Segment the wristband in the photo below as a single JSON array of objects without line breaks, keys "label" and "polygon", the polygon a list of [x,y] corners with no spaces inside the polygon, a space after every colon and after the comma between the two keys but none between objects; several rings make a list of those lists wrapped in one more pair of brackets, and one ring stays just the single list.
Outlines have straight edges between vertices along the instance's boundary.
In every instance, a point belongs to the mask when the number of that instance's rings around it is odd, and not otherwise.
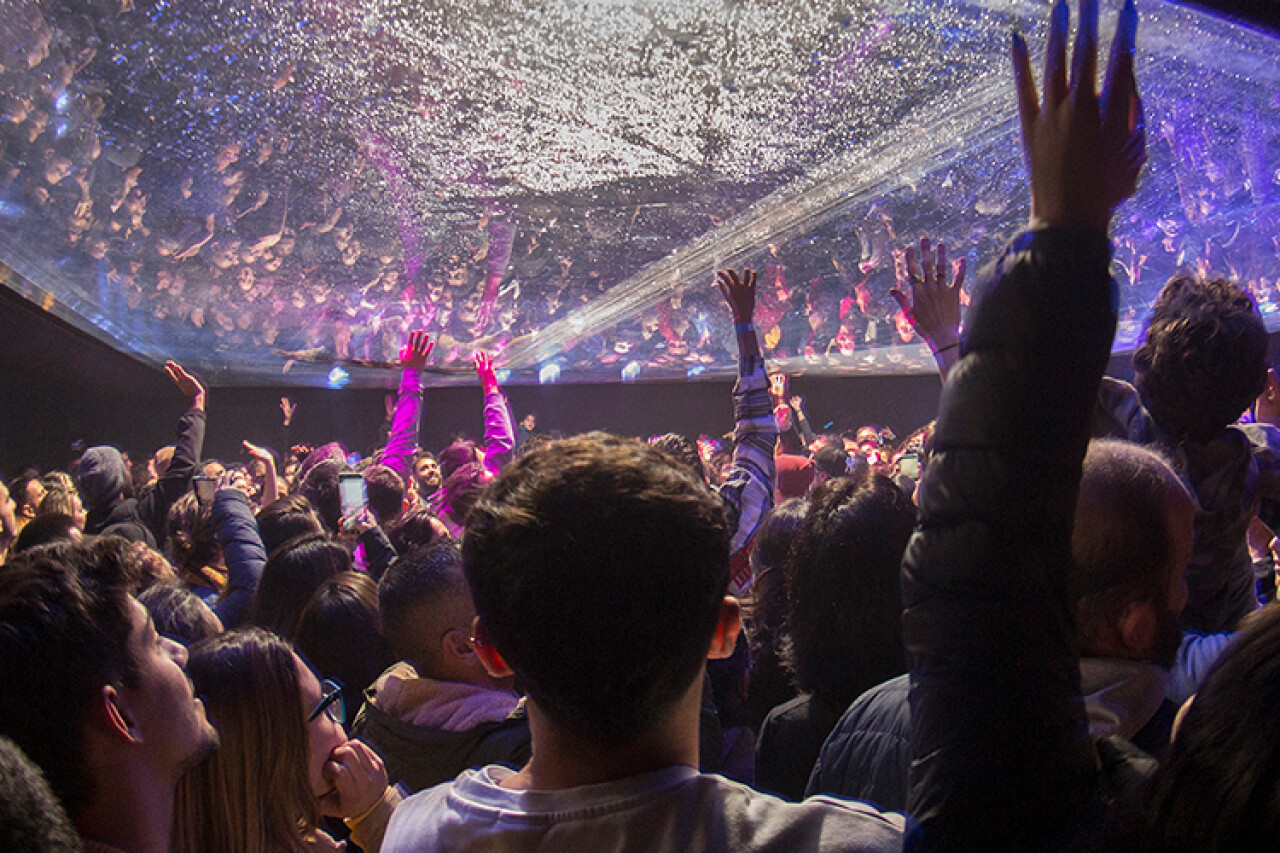
[{"label": "wristband", "polygon": [[936,356],[953,349],[957,349],[960,345],[959,342],[955,342],[946,346],[933,350],[933,354]]},{"label": "wristband", "polygon": [[746,323],[734,325],[735,334],[741,334],[754,331],[756,329],[751,321]]}]

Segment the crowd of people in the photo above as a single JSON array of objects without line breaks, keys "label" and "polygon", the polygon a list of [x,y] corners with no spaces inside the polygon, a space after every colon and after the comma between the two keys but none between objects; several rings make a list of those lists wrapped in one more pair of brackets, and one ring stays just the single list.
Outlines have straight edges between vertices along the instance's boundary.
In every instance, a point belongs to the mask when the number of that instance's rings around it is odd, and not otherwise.
[{"label": "crowd of people", "polygon": [[[201,89],[182,59],[156,53],[141,63],[121,46],[141,12],[129,2],[87,4],[22,0],[0,28],[0,201],[9,258],[64,303],[76,306],[145,349],[256,359],[281,370],[298,359],[391,366],[410,329],[428,329],[438,341],[432,366],[463,365],[475,348],[501,352],[596,299],[631,274],[668,255],[688,235],[705,234],[726,219],[712,198],[682,206],[649,205],[640,192],[625,226],[588,208],[524,204],[474,163],[455,179],[477,201],[438,234],[406,231],[385,197],[396,189],[394,159],[379,142],[306,132],[298,122],[315,118],[316,102],[335,98],[294,67],[273,68],[262,58],[242,108],[260,124],[243,133],[198,109],[180,83]],[[819,369],[855,366],[872,350],[921,342],[890,290],[903,285],[893,257],[903,234],[932,233],[976,266],[994,258],[1016,231],[1020,180],[999,164],[1017,161],[1011,151],[988,151],[981,158],[929,173],[910,194],[894,193],[827,220],[798,237],[760,248],[759,336],[767,357],[801,359]],[[1265,129],[1208,127],[1177,105],[1165,109],[1152,151],[1173,179],[1147,189],[1143,205],[1120,220],[1113,266],[1124,308],[1122,337],[1131,340],[1163,281],[1179,268],[1226,270],[1250,289],[1265,315],[1279,304],[1274,266],[1280,246],[1275,163]],[[697,282],[609,328],[594,329],[555,359],[565,374],[678,375],[732,365],[734,336],[710,291]],[[389,84],[388,98],[421,98],[413,86]],[[113,96],[114,90],[148,94],[143,107]],[[175,115],[156,121],[156,102],[168,98]],[[185,116],[196,124],[179,134],[169,125]],[[164,32],[183,51],[191,36]],[[156,12],[147,26],[173,26]]]},{"label": "crowd of people", "polygon": [[1084,0],[1071,59],[1067,3],[1055,3],[1039,88],[1021,35],[1011,44],[1022,138],[1031,175],[1032,222],[1009,243],[961,325],[966,264],[930,240],[898,250],[893,303],[931,351],[944,383],[938,418],[898,443],[873,424],[847,437],[817,432],[783,374],[766,367],[771,272],[721,270],[716,280],[737,363],[733,432],[721,440],[588,434],[555,440],[514,419],[487,351],[471,354],[484,397],[482,436],[430,452],[419,447],[423,375],[444,336],[416,327],[395,358],[402,376],[380,449],[357,463],[340,444],[275,451],[246,443],[250,464],[228,465],[202,457],[206,421],[219,415],[200,379],[173,361],[165,371],[190,402],[171,445],[132,466],[114,446],[87,447],[69,471],[23,471],[0,489],[0,847],[28,850],[152,851],[407,850],[1023,850],[1254,851],[1274,848],[1280,743],[1272,735],[1280,671],[1273,546],[1280,470],[1280,391],[1257,298],[1244,282],[1184,270],[1161,286],[1134,358],[1135,384],[1103,376],[1120,322],[1110,231],[1116,207],[1133,194],[1146,157],[1146,129],[1133,68],[1137,10],[1122,7],[1101,93],[1096,92],[1098,4]]}]

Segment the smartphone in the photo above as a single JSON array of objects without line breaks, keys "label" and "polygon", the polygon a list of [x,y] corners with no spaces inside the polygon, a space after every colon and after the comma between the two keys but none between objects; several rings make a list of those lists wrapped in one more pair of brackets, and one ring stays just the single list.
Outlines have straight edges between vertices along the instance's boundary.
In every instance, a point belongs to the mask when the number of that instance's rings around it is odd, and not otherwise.
[{"label": "smartphone", "polygon": [[202,506],[211,504],[214,498],[217,482],[215,479],[207,476],[199,475],[192,478],[193,487],[195,491],[198,504]]},{"label": "smartphone", "polygon": [[906,453],[899,457],[897,465],[899,473],[905,475],[913,480],[918,480],[920,476],[920,464],[919,453]]},{"label": "smartphone", "polygon": [[367,498],[366,485],[362,475],[358,473],[342,473],[339,479],[339,484],[342,514],[346,516],[360,512],[367,505]]}]

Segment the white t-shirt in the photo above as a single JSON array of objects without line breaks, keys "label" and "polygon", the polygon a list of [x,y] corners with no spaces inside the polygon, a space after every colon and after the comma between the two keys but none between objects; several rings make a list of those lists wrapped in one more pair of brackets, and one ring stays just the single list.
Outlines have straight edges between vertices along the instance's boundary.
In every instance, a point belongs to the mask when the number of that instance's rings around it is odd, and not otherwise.
[{"label": "white t-shirt", "polygon": [[684,853],[707,851],[901,851],[904,817],[896,813],[883,813],[864,803],[819,797],[792,804],[714,774],[702,774],[692,767],[676,766],[608,783],[553,791],[524,791],[503,789],[498,784],[515,771],[493,765],[463,772],[453,783],[439,785],[408,798],[394,812],[382,846],[382,853],[409,851],[619,851],[668,851]]}]

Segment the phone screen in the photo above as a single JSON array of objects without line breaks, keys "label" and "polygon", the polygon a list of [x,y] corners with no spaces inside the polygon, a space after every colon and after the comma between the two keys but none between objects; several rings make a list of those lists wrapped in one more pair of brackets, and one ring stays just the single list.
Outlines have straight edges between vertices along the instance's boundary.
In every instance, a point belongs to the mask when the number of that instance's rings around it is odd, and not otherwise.
[{"label": "phone screen", "polygon": [[361,474],[341,474],[340,479],[340,495],[343,516],[361,511],[367,503],[365,483]]}]

